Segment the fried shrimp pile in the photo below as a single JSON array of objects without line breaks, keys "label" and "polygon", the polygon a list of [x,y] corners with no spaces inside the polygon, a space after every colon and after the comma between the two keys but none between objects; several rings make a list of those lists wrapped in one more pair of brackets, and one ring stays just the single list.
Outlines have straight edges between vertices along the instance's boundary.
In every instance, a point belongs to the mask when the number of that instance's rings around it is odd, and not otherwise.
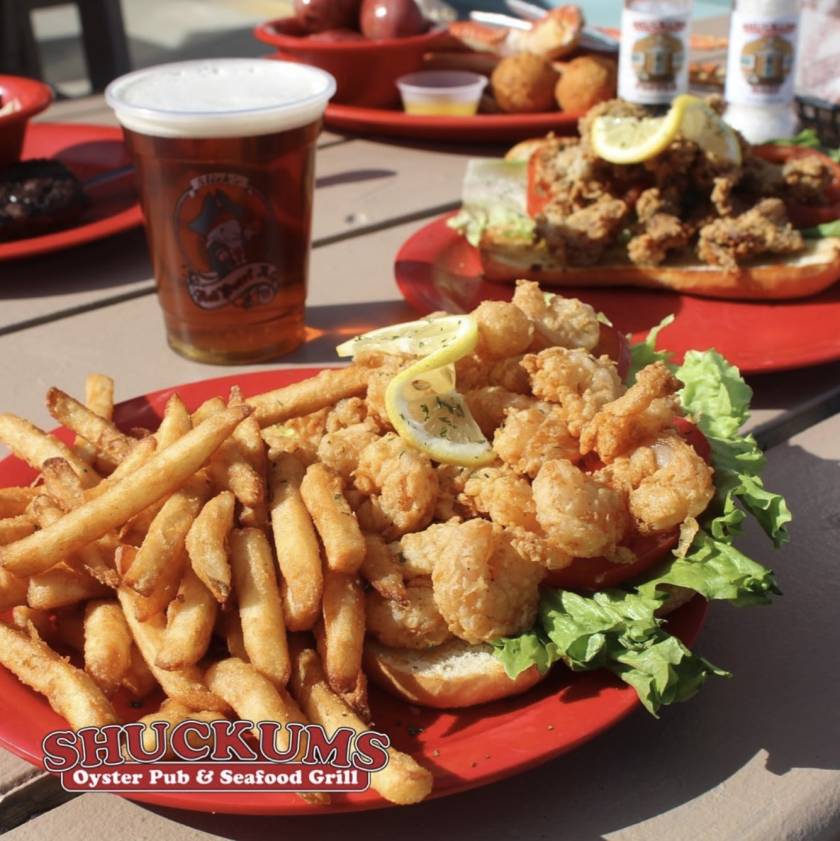
[{"label": "fried shrimp pile", "polygon": [[579,301],[544,293],[535,282],[518,281],[512,302],[484,301],[472,312],[477,334],[473,350],[455,361],[456,388],[492,449],[488,465],[473,467],[438,462],[396,433],[388,417],[386,391],[392,378],[411,364],[411,356],[369,351],[354,363],[366,369],[364,393],[347,396],[331,406],[273,430],[278,446],[300,453],[307,465],[316,460],[328,469],[365,541],[368,552],[358,572],[369,586],[364,596],[366,631],[384,645],[415,650],[435,647],[455,637],[470,643],[487,642],[531,628],[546,575],[571,565],[633,562],[636,542],[647,535],[675,535],[702,512],[713,496],[712,469],[677,430],[679,384],[662,362],[646,366],[628,388],[615,360],[599,352],[603,328],[595,309]]}]

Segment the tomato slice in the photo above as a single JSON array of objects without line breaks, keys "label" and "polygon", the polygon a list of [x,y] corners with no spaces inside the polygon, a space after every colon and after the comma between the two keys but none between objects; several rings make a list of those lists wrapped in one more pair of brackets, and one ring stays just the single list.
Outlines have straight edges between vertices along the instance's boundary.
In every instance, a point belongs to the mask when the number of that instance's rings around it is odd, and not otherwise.
[{"label": "tomato slice", "polygon": [[668,532],[651,535],[635,535],[624,544],[636,554],[637,560],[629,564],[618,564],[603,558],[575,558],[570,565],[562,569],[550,571],[544,581],[546,586],[572,590],[587,590],[592,591],[615,586],[639,575],[663,560],[666,556],[677,544],[679,534],[677,529]]},{"label": "tomato slice", "polygon": [[[678,543],[679,529],[651,535],[634,534],[623,544],[636,555],[636,561],[628,564],[619,564],[602,557],[596,558],[574,558],[570,565],[562,569],[550,571],[544,581],[545,586],[565,589],[592,591],[615,586],[638,576],[659,564]],[[711,463],[711,448],[701,430],[688,418],[676,418],[674,424],[677,431],[697,452],[707,463]],[[582,461],[582,468],[587,472],[592,472],[604,466],[597,457],[591,454]]]},{"label": "tomato slice", "polygon": [[815,155],[819,156],[834,171],[834,180],[826,191],[826,204],[817,206],[799,204],[794,202],[785,202],[789,217],[793,225],[798,228],[810,227],[840,219],[840,165],[824,154],[816,150],[804,147],[768,144],[755,147],[753,151],[765,160],[780,164],[792,159]]},{"label": "tomato slice", "polygon": [[550,185],[540,178],[539,165],[539,155],[532,152],[527,165],[527,194],[526,207],[528,215],[533,219],[537,217],[549,202],[551,194]]}]

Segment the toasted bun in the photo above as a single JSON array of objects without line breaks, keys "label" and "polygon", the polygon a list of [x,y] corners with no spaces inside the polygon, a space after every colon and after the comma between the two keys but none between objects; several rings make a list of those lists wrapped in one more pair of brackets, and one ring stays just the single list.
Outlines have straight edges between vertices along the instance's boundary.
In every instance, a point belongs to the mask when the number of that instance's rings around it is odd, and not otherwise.
[{"label": "toasted bun", "polygon": [[508,677],[501,662],[492,653],[492,648],[487,644],[471,645],[456,638],[437,647],[423,650],[398,649],[385,646],[373,640],[366,641],[364,660],[366,673],[373,681],[388,691],[412,703],[435,708],[455,708],[471,706],[522,693],[540,681],[542,676],[534,666],[512,679]]},{"label": "toasted bun", "polygon": [[480,251],[484,277],[490,281],[512,282],[520,278],[531,279],[546,287],[581,286],[601,287],[626,285],[669,289],[679,292],[718,298],[767,300],[799,298],[820,293],[840,279],[840,238],[806,240],[806,249],[799,254],[764,258],[765,262],[755,262],[731,271],[696,262],[682,261],[656,266],[637,266],[617,255],[614,259],[587,267],[567,267],[556,263],[544,252],[529,248],[505,249],[486,242],[482,243]]}]

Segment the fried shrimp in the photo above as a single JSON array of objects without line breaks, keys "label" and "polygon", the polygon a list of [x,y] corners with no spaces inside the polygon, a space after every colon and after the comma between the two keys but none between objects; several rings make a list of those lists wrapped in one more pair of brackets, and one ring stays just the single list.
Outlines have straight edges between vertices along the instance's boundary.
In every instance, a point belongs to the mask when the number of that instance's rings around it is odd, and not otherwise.
[{"label": "fried shrimp", "polygon": [[513,409],[525,409],[533,406],[536,402],[533,397],[512,392],[499,386],[487,386],[466,392],[464,396],[469,410],[479,427],[486,436],[491,437],[494,432],[504,421],[507,411]]},{"label": "fried shrimp", "polygon": [[714,494],[713,471],[692,446],[674,432],[664,432],[649,446],[639,447],[628,456],[620,457],[597,475],[611,486],[623,488],[628,494],[629,509],[641,533],[666,531],[679,525],[687,519],[696,517],[704,511]]},{"label": "fried shrimp", "polygon": [[463,494],[472,504],[478,512],[488,515],[493,522],[503,526],[516,526],[531,531],[537,531],[539,527],[536,518],[536,512],[530,482],[507,467],[496,467],[490,466],[472,472],[466,481]]},{"label": "fried shrimp", "polygon": [[333,432],[365,421],[367,417],[367,411],[365,400],[359,397],[350,397],[339,400],[326,416],[326,432]]},{"label": "fried shrimp", "polygon": [[539,600],[539,584],[545,573],[544,569],[519,554],[514,548],[509,537],[501,527],[481,519],[474,519],[464,523],[448,526],[446,532],[435,535],[433,542],[438,544],[445,535],[446,541],[434,563],[432,574],[434,600],[452,634],[470,643],[486,642],[502,636],[521,632],[531,627],[535,619]]},{"label": "fried shrimp", "polygon": [[446,521],[455,518],[459,520],[466,516],[475,515],[473,507],[465,507],[461,496],[471,472],[469,468],[448,464],[439,464],[436,468],[438,479],[438,497],[436,502],[434,518],[440,521]]},{"label": "fried shrimp", "polygon": [[594,357],[585,350],[554,347],[523,357],[522,365],[530,376],[532,389],[535,396],[560,406],[570,434],[578,436],[583,425],[592,419],[601,407],[615,400],[623,393],[623,387],[614,362],[608,356]]},{"label": "fried shrimp", "polygon": [[399,548],[404,574],[408,578],[426,575],[430,577],[436,561],[446,549],[447,543],[455,533],[458,523],[450,522],[433,524],[422,531],[403,535],[399,542]]},{"label": "fried shrimp", "polygon": [[456,381],[461,392],[492,386],[497,386],[512,392],[525,395],[530,394],[530,384],[527,372],[521,365],[522,355],[517,355],[496,360],[486,359],[478,354],[473,353],[455,362]]},{"label": "fried shrimp", "polygon": [[379,438],[379,433],[373,422],[365,421],[341,428],[325,433],[318,444],[317,453],[319,459],[338,474],[346,481],[350,480],[353,471],[357,466],[361,452],[370,444]]},{"label": "fried shrimp", "polygon": [[356,488],[368,497],[360,506],[357,512],[360,524],[368,531],[378,532],[390,539],[423,528],[429,524],[433,516],[438,489],[437,475],[428,456],[412,447],[393,432],[376,438],[361,451],[353,477]]},{"label": "fried shrimp", "polygon": [[539,349],[552,346],[590,350],[595,349],[600,337],[600,327],[596,312],[591,306],[576,299],[564,298],[559,295],[546,296],[536,282],[518,279],[512,302],[534,323],[535,333],[532,348]]},{"label": "fried shrimp", "polygon": [[575,557],[611,557],[626,531],[630,520],[623,494],[581,470],[567,460],[555,460],[544,463],[533,483],[533,492],[538,522],[552,543]]},{"label": "fried shrimp", "polygon": [[477,352],[486,359],[500,359],[521,354],[528,350],[534,334],[534,325],[527,315],[516,305],[501,301],[483,301],[471,314],[477,322],[479,334]]},{"label": "fried shrimp", "polygon": [[524,558],[536,564],[549,570],[555,570],[567,567],[572,562],[572,557],[569,553],[550,543],[544,532],[540,529],[533,531],[519,527],[513,526],[505,530],[514,549]]},{"label": "fried shrimp", "polygon": [[422,649],[439,645],[448,639],[451,635],[446,622],[436,606],[430,580],[417,578],[405,587],[405,600],[387,600],[374,589],[366,593],[366,629],[386,645],[399,648]]},{"label": "fried shrimp", "polygon": [[578,441],[571,435],[560,407],[546,403],[540,402],[523,409],[515,408],[508,411],[503,424],[496,429],[492,444],[494,450],[505,463],[517,473],[535,477],[543,462],[554,459],[567,459],[574,462],[581,458]]},{"label": "fried shrimp", "polygon": [[325,430],[327,417],[329,410],[325,408],[309,414],[288,419],[284,422],[267,427],[261,431],[262,438],[270,449],[283,452],[294,453],[307,465],[315,461],[318,447]]},{"label": "fried shrimp", "polygon": [[603,406],[591,420],[585,424],[581,432],[580,447],[583,454],[594,451],[606,463],[613,461],[617,456],[627,452],[643,441],[651,439],[671,424],[677,408],[675,394],[679,387],[679,383],[662,362],[655,362],[640,371],[634,384],[622,396]]},{"label": "fried shrimp", "polygon": [[370,366],[370,373],[365,400],[367,414],[378,426],[382,431],[389,431],[393,429],[387,414],[385,403],[385,393],[388,385],[395,375],[412,362],[411,358],[404,357],[399,355],[379,354],[370,354],[370,362],[375,363]]}]

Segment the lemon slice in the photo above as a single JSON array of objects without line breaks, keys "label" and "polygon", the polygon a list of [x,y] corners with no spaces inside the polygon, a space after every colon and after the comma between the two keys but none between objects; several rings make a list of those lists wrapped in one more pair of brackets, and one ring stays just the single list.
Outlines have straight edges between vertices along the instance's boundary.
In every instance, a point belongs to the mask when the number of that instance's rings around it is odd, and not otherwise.
[{"label": "lemon slice", "polygon": [[607,115],[596,118],[592,127],[591,141],[593,149],[600,158],[616,164],[629,164],[642,162],[658,155],[675,139],[679,131],[679,115],[672,106],[665,116],[638,119],[634,117],[616,117]]},{"label": "lemon slice", "polygon": [[705,102],[698,98],[684,95],[687,100],[680,121],[679,133],[685,138],[698,144],[708,155],[723,161],[729,161],[738,166],[741,162],[741,148],[736,135],[732,128]]},{"label": "lemon slice", "polygon": [[495,455],[489,443],[474,420],[464,399],[455,389],[455,368],[453,363],[436,366],[431,356],[414,364],[393,378],[386,389],[385,403],[388,416],[399,436],[439,462],[471,467],[482,466],[494,461]]},{"label": "lemon slice", "polygon": [[677,97],[666,115],[662,117],[641,118],[601,116],[594,121],[592,129],[592,146],[597,155],[605,160],[618,164],[638,163],[654,157],[664,151],[678,135],[695,142],[709,154],[737,164],[741,159],[740,147],[734,131],[702,100],[687,93]]},{"label": "lemon slice", "polygon": [[371,331],[344,342],[335,349],[339,357],[353,357],[362,352],[377,351],[392,354],[407,354],[425,357],[443,351],[447,351],[442,363],[452,362],[472,352],[477,342],[478,334],[476,321],[467,315],[444,315],[395,325]]}]

